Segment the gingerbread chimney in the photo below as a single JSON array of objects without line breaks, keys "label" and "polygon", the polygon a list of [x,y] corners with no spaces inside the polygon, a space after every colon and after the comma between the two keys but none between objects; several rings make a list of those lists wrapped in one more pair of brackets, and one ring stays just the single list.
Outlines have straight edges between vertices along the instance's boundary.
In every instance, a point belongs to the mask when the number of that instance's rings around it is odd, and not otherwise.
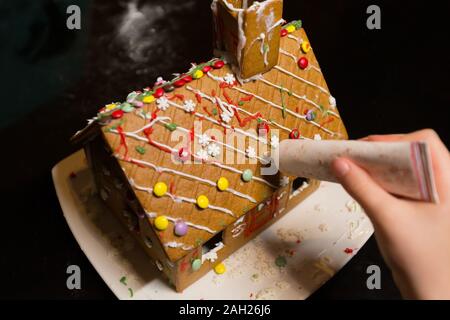
[{"label": "gingerbread chimney", "polygon": [[282,18],[283,4],[283,0],[264,0],[260,1],[250,0],[213,0],[212,5],[212,9],[214,14],[215,34],[215,48],[216,55],[224,56],[230,60],[237,75],[244,80],[251,78],[268,71],[277,64],[279,52],[281,27],[284,22]]}]

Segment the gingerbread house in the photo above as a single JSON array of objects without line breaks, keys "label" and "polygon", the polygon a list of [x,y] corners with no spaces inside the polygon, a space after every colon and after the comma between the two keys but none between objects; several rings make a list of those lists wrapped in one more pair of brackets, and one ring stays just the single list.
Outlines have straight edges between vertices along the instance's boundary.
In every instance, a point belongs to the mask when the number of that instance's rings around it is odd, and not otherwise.
[{"label": "gingerbread house", "polygon": [[130,93],[124,102],[111,103],[102,108],[94,119],[89,120],[89,125],[74,136],[74,142],[83,143],[101,197],[109,208],[127,227],[151,258],[177,291],[181,291],[211,270],[232,253],[288,212],[318,187],[319,181],[276,175],[262,175],[260,169],[268,166],[268,156],[283,139],[345,139],[347,134],[336,107],[336,103],[327,86],[316,58],[300,21],[285,23],[281,18],[282,0],[252,1],[214,0],[212,6],[216,30],[215,45],[218,56],[207,62],[193,65],[189,70],[169,81],[161,80],[148,88]]}]

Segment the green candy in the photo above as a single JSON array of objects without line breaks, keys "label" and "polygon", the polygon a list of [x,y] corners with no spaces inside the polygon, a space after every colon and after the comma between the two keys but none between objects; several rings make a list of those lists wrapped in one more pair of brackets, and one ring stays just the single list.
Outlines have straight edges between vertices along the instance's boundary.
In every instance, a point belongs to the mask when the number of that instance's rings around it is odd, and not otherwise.
[{"label": "green candy", "polygon": [[169,130],[170,131],[175,131],[177,129],[177,125],[174,123],[168,123],[170,124],[165,124],[165,128]]},{"label": "green candy", "polygon": [[192,263],[192,265],[191,266],[193,271],[198,271],[201,267],[202,263],[201,259],[195,259]]},{"label": "green candy", "polygon": [[125,112],[126,113],[128,113],[134,111],[134,107],[129,103],[125,102],[120,105],[121,110]]},{"label": "green candy", "polygon": [[251,181],[253,177],[253,172],[251,171],[253,170],[247,169],[243,171],[242,177],[243,181],[247,182]]},{"label": "green candy", "polygon": [[129,93],[126,100],[129,102],[133,101],[139,94],[135,91],[134,91],[130,93]]}]

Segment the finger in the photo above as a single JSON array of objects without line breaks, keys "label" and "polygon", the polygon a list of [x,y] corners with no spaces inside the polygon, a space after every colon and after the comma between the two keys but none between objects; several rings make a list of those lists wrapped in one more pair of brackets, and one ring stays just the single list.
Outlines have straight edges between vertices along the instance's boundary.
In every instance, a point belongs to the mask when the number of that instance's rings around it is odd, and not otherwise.
[{"label": "finger", "polygon": [[387,217],[391,206],[396,199],[379,186],[370,176],[367,172],[349,160],[344,158],[336,158],[332,164],[331,169],[337,179],[351,196],[357,201],[358,201],[372,220],[378,224],[383,224],[383,221],[388,221]]}]

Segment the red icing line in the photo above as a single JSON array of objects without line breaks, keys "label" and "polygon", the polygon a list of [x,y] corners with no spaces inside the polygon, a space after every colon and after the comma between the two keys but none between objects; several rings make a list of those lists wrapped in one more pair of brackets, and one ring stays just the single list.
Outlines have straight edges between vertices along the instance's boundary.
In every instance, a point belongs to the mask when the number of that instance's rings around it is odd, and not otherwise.
[{"label": "red icing line", "polygon": [[153,128],[149,127],[151,128],[145,128],[143,132],[146,137],[147,137],[148,141],[149,144],[167,153],[171,153],[173,152],[169,149],[165,147],[161,146],[157,144],[152,141],[151,137],[150,137],[153,132]]},{"label": "red icing line", "polygon": [[206,106],[203,106],[203,110],[208,114],[208,116],[212,117],[213,116],[208,110]]},{"label": "red icing line", "polygon": [[123,129],[120,125],[119,127],[118,125],[117,130],[120,136],[120,144],[116,150],[115,152],[117,153],[122,149],[120,148],[124,147],[125,151],[124,157],[126,158],[128,154],[128,147],[126,141],[126,137],[124,133]]},{"label": "red icing line", "polygon": [[203,103],[202,102],[202,98],[200,94],[198,93],[196,93],[195,96],[199,104]]},{"label": "red icing line", "polygon": [[241,98],[240,101],[247,102],[248,102],[252,100],[254,96],[252,95],[248,95],[248,96]]},{"label": "red icing line", "polygon": [[216,91],[213,89],[211,92],[212,97],[215,97],[216,95]]},{"label": "red icing line", "polygon": [[195,130],[193,126],[192,129],[190,131],[190,141],[193,142],[195,137]]},{"label": "red icing line", "polygon": [[329,119],[325,121],[320,124],[320,127],[323,127],[325,125],[334,121],[334,120],[335,119],[330,117]]},{"label": "red icing line", "polygon": [[232,100],[229,96],[225,90],[224,88],[223,90],[223,95],[229,104],[234,104]]}]

